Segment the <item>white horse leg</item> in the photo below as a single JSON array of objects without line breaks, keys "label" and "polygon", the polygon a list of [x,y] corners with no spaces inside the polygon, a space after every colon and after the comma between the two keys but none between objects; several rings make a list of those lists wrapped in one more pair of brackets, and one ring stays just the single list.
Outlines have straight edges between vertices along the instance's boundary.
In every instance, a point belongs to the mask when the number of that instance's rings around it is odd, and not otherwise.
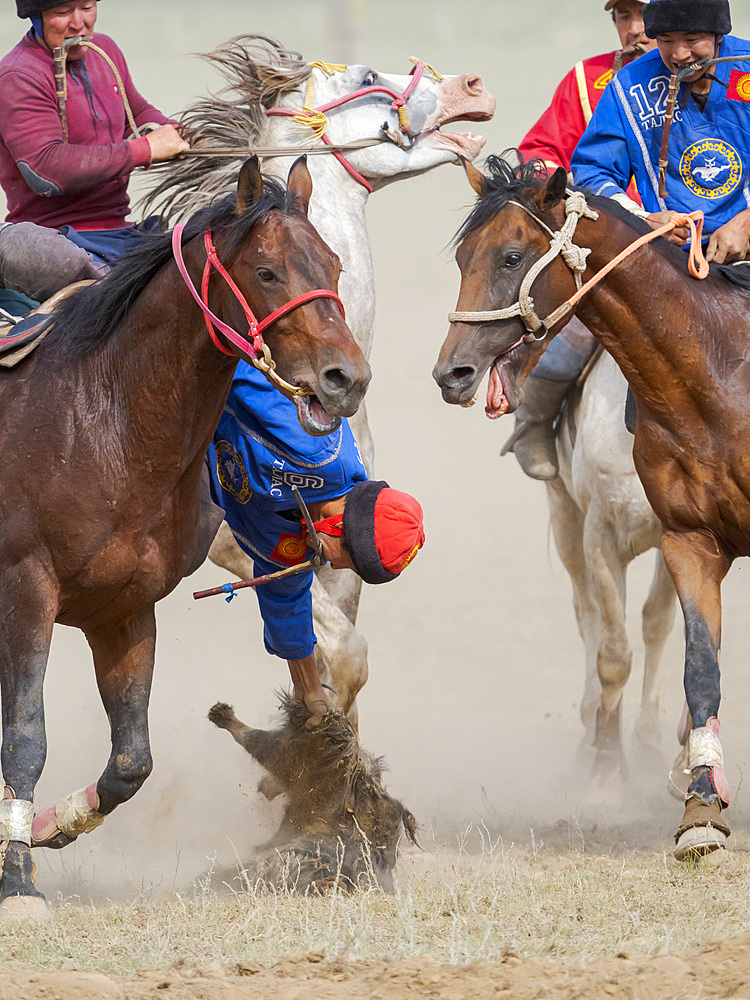
[{"label": "white horse leg", "polygon": [[600,612],[591,585],[591,580],[584,554],[583,541],[584,520],[582,512],[568,492],[562,478],[547,482],[547,492],[551,524],[558,553],[571,580],[575,613],[579,632],[584,643],[586,659],[586,677],[580,713],[586,732],[585,742],[588,747],[594,742],[597,710],[601,699],[601,689],[597,669],[597,652],[599,648],[601,629]]},{"label": "white horse leg", "polygon": [[624,770],[624,760],[620,727],[623,689],[631,672],[632,655],[626,630],[625,611],[627,563],[620,556],[612,530],[595,509],[589,508],[584,525],[584,549],[601,615],[601,639],[597,659],[597,670],[601,686],[601,702],[597,717],[595,745],[598,751],[597,769],[602,778],[615,769]]},{"label": "white horse leg", "polygon": [[208,558],[213,563],[239,579],[251,579],[254,574],[254,568],[252,560],[238,545],[226,521],[222,521],[217,533],[209,549]]},{"label": "white horse leg", "polygon": [[635,736],[638,743],[658,746],[660,736],[658,714],[659,705],[657,685],[659,668],[665,644],[673,626],[677,604],[674,587],[660,551],[657,548],[653,578],[648,596],[642,611],[642,631],[645,649],[644,679],[640,712],[635,727]]},{"label": "white horse leg", "polygon": [[315,656],[322,682],[331,689],[332,701],[346,713],[354,728],[358,729],[358,712],[355,697],[366,682],[368,675],[367,642],[349,618],[330,595],[317,575],[312,585],[313,618],[318,641]]}]

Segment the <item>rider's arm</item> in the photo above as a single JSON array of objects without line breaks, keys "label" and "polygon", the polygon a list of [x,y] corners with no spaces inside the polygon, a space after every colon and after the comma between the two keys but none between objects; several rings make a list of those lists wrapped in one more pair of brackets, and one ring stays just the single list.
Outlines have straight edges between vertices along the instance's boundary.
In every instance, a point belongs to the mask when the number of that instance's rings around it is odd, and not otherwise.
[{"label": "rider's arm", "polygon": [[54,92],[54,85],[25,73],[14,73],[10,79],[0,76],[0,130],[4,142],[27,183],[37,194],[52,196],[89,190],[94,185],[128,175],[135,167],[148,165],[151,161],[151,152],[147,138],[130,141],[124,139],[105,145],[82,145],[63,141],[62,129]]},{"label": "rider's arm", "polygon": [[520,143],[519,150],[527,161],[534,157],[540,158],[549,166],[555,168],[561,166],[570,171],[570,159],[577,142],[586,127],[583,113],[575,70],[571,70],[557,87],[550,105]]},{"label": "rider's arm", "polygon": [[634,172],[627,137],[627,126],[618,100],[615,95],[615,86],[609,85],[601,98],[590,123],[576,147],[571,160],[571,168],[576,185],[593,194],[612,198],[615,194],[625,195]]}]

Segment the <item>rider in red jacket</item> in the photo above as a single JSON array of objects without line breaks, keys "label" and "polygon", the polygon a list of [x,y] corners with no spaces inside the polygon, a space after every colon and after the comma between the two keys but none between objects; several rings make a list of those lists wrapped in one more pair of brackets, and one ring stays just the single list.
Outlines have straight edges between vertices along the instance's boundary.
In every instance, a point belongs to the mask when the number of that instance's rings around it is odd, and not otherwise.
[{"label": "rider in red jacket", "polygon": [[[130,206],[126,187],[133,168],[168,159],[188,148],[175,124],[143,98],[134,85],[123,55],[112,39],[93,32],[97,16],[97,0],[16,0],[19,17],[31,17],[32,28],[0,63],[0,183],[7,198],[9,223],[33,223],[53,230],[63,226],[65,235],[100,264],[118,256],[135,230],[125,221]],[[36,251],[48,243],[52,260],[75,253],[74,248],[25,224],[19,231],[5,229],[0,238],[0,258],[8,258],[12,241],[17,258],[19,240]],[[64,110],[60,106],[56,87],[54,51],[70,38],[91,38],[117,68],[117,75],[103,55],[80,44],[67,49]],[[154,126],[146,136],[131,136],[125,109],[127,99],[137,126]],[[6,271],[0,259],[0,275]]]},{"label": "rider in red jacket", "polygon": [[[570,172],[570,158],[591,118],[601,96],[615,73],[633,59],[655,45],[644,33],[643,4],[640,0],[605,0],[605,10],[610,11],[620,39],[621,49],[581,61],[566,76],[556,89],[552,102],[520,144],[519,149],[526,160],[537,156],[552,170],[561,166]],[[551,344],[525,384],[523,405],[516,411],[516,428],[510,444],[524,472],[533,478],[546,480],[555,478],[558,472],[554,430],[554,421],[571,382],[577,377],[595,348],[595,339],[577,319],[573,319]],[[638,200],[637,192],[632,185],[628,193],[634,201]]]}]

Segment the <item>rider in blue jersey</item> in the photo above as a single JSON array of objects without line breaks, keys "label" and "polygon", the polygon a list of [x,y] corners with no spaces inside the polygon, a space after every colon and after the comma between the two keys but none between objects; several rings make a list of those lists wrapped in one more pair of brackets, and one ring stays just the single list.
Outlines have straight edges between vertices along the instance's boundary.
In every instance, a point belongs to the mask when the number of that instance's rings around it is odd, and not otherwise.
[{"label": "rider in blue jersey", "polygon": [[[730,35],[731,19],[728,0],[651,0],[643,8],[645,33],[656,40],[657,48],[625,66],[607,86],[570,160],[575,185],[591,193],[612,198],[656,228],[670,221],[674,212],[704,211],[708,260],[731,264],[750,257],[750,58],[750,42]],[[588,355],[583,341],[576,355],[560,337],[553,339],[528,382],[546,387],[546,393],[529,393],[529,399],[542,399],[546,405],[533,407],[526,400],[516,415],[525,422],[514,437],[523,432],[533,441],[534,450],[521,465],[532,478],[553,479],[558,473],[554,428],[557,412],[571,384],[577,379],[596,344],[590,337]],[[658,175],[670,76],[700,59],[731,57],[730,61],[696,71],[682,83],[669,139],[665,198],[660,197]],[[680,226],[666,238],[683,247],[689,238],[689,229]],[[636,183],[642,207],[625,193],[633,179]]]},{"label": "rider in blue jersey", "polygon": [[[645,218],[655,228],[669,220],[673,212],[704,211],[706,235],[710,237],[707,257],[720,263],[746,259],[750,229],[750,63],[750,42],[727,34],[731,27],[728,0],[653,0],[644,10],[646,32],[657,40],[657,49],[624,68],[604,93],[588,127],[571,158],[575,184],[593,193],[614,198]],[[696,72],[681,85],[669,141],[665,199],[659,196],[658,172],[670,75],[703,58],[736,58]],[[644,208],[633,205],[624,192],[634,177]],[[684,246],[688,234],[682,230],[673,241]]]},{"label": "rider in blue jersey", "polygon": [[[209,453],[212,497],[226,512],[226,519],[238,544],[254,561],[256,576],[303,563],[312,556],[292,489],[296,485],[310,511],[327,559],[333,568],[352,568],[369,584],[391,581],[411,562],[424,541],[421,509],[414,498],[389,488],[386,482],[370,482],[347,420],[331,436],[311,437],[298,424],[296,406],[271,386],[261,372],[241,361]],[[268,652],[288,661],[297,696],[318,716],[329,707],[315,667],[311,592],[312,572],[308,571],[259,586],[256,591],[264,624],[264,641]]]}]

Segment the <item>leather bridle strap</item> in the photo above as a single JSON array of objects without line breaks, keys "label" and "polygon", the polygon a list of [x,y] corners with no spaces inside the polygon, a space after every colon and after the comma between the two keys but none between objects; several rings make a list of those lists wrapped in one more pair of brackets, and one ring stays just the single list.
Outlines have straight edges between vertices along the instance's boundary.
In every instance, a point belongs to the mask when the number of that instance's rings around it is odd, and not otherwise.
[{"label": "leather bridle strap", "polygon": [[[398,113],[400,131],[406,135],[410,135],[410,121],[408,113],[407,103],[417,86],[423,74],[426,64],[418,59],[411,73],[410,81],[401,94],[392,89],[381,85],[362,88],[314,108],[304,106],[300,109],[272,108],[266,110],[266,116],[288,117],[300,120],[308,116],[310,119],[323,117],[324,127],[318,136],[326,146],[335,146],[326,134],[327,124],[324,117],[326,112],[342,106],[354,100],[374,94],[382,93],[392,98],[391,108]],[[339,150],[331,148],[331,152],[353,178],[371,194],[373,189],[370,183],[349,161]]]},{"label": "leather bridle strap", "polygon": [[[345,319],[345,308],[337,293],[329,289],[314,289],[295,297],[259,321],[243,294],[218,257],[213,241],[211,230],[205,230],[203,236],[207,257],[202,276],[201,291],[199,296],[185,264],[182,249],[182,235],[186,224],[181,223],[174,227],[172,235],[172,250],[179,271],[189,291],[202,311],[209,335],[217,348],[226,355],[237,357],[246,357],[288,396],[306,396],[315,395],[312,391],[290,384],[276,374],[274,362],[262,335],[265,330],[275,322],[297,308],[317,299],[328,298],[334,300]],[[212,270],[216,270],[229,286],[247,318],[249,339],[221,320],[208,307],[209,282]],[[217,330],[239,350],[239,354],[226,348],[218,339]]]}]

